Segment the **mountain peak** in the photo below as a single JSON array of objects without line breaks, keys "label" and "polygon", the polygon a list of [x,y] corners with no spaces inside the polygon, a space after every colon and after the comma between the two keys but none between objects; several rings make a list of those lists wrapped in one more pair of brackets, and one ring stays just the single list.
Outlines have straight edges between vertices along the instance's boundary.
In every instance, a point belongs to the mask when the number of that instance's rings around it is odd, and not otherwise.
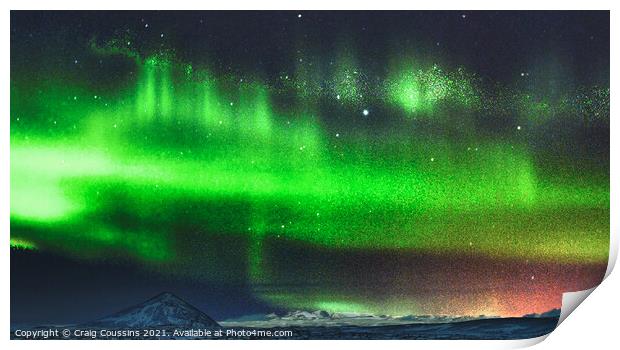
[{"label": "mountain peak", "polygon": [[150,299],[149,299],[143,303],[162,302],[166,302],[164,301],[170,302],[185,303],[187,303],[174,294],[170,292],[163,292],[159,294],[158,294]]},{"label": "mountain peak", "polygon": [[180,328],[207,328],[220,327],[218,323],[201,311],[172,293],[168,292],[163,292],[151,298],[140,304],[123,310],[94,322],[92,326],[103,327],[122,327],[129,328],[174,326]]}]

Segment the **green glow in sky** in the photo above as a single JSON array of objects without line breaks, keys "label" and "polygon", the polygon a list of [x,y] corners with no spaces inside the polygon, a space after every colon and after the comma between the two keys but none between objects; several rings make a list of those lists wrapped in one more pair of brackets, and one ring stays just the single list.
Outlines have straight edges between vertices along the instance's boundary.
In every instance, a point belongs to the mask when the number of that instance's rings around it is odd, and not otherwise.
[{"label": "green glow in sky", "polygon": [[392,83],[388,84],[388,91],[391,101],[397,105],[410,116],[414,115],[423,114],[427,115],[431,114],[441,101],[449,100],[461,107],[470,107],[477,102],[479,98],[472,84],[471,80],[466,77],[463,70],[458,70],[452,73],[445,73],[438,65],[434,65],[428,69],[421,69],[407,68],[398,70],[392,79]]},{"label": "green glow in sky", "polygon": [[12,239],[10,240],[10,244],[11,248],[27,250],[36,250],[37,248],[35,244],[29,241],[19,239],[15,238],[17,239]]},{"label": "green glow in sky", "polygon": [[[429,69],[406,68],[389,75],[367,99],[363,74],[350,58],[340,60],[325,91],[316,86],[292,84],[298,102],[275,103],[277,92],[258,79],[242,79],[232,88],[209,72],[155,55],[139,63],[135,86],[107,95],[69,87],[51,89],[23,105],[16,101],[12,113],[11,142],[11,221],[14,238],[11,247],[42,247],[88,258],[126,255],[148,266],[169,266],[194,259],[181,244],[187,236],[177,222],[196,221],[205,242],[213,235],[237,235],[247,238],[247,282],[267,285],[271,280],[264,256],[266,238],[304,242],[333,249],[388,249],[445,254],[474,254],[505,259],[524,259],[578,263],[599,263],[607,260],[609,219],[609,181],[607,171],[583,171],[568,166],[553,168],[521,136],[526,130],[514,128],[509,138],[477,133],[472,124],[422,132],[411,118],[399,118],[399,113],[384,116],[393,131],[385,135],[356,118],[352,125],[327,123],[316,103],[319,94],[338,101],[344,112],[360,118],[360,106],[377,100],[407,117],[428,116],[430,121],[447,117],[446,106],[456,109],[460,119],[478,111],[484,100],[473,79],[462,70],[447,72],[435,65]],[[519,97],[520,103],[505,102],[529,118],[548,119],[584,99],[574,98],[557,105],[542,98]],[[366,312],[378,310],[353,300],[318,295],[306,302],[321,310]],[[301,82],[312,81],[313,73],[300,70]],[[278,303],[283,296],[264,294],[265,299]],[[18,101],[19,88],[12,88],[12,96]]]}]

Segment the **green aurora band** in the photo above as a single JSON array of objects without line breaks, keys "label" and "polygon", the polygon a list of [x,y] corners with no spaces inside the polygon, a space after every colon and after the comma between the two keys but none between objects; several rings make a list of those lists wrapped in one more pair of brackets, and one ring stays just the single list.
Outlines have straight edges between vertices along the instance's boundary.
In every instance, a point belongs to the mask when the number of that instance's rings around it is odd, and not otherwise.
[{"label": "green aurora band", "polygon": [[[298,71],[297,76],[283,76],[278,89],[256,78],[216,77],[207,71],[158,54],[144,59],[133,56],[137,66],[137,80],[116,92],[94,93],[73,82],[56,78],[37,88],[40,94],[28,94],[34,88],[12,84],[11,167],[11,246],[26,249],[45,249],[92,259],[128,256],[147,267],[175,270],[200,254],[175,238],[179,221],[201,226],[201,235],[227,235],[245,237],[248,266],[245,280],[256,286],[273,282],[264,248],[268,240],[297,241],[332,249],[406,250],[442,254],[472,254],[495,258],[571,263],[601,263],[607,260],[609,237],[609,176],[607,171],[586,171],[532,150],[526,133],[536,134],[548,120],[586,114],[598,119],[608,118],[609,88],[594,88],[591,93],[567,95],[557,101],[519,91],[493,97],[466,70],[445,71],[436,65],[396,68],[379,85],[364,84],[363,73],[348,56],[338,61],[326,88],[313,81],[313,72]],[[482,111],[517,116],[512,138],[501,138],[479,132],[473,119]],[[374,310],[346,297],[334,298],[318,293],[308,301],[313,307],[333,311]],[[326,100],[363,127],[350,131],[322,120],[320,102]],[[360,112],[364,106],[379,106],[392,117],[387,128],[376,127]],[[299,305],[299,298],[265,291],[264,299],[279,305]],[[201,279],[224,278],[205,271],[194,271]],[[276,102],[289,94],[295,96],[295,105]],[[402,304],[399,309],[416,309],[415,305]],[[211,248],[203,248],[207,260]]]}]

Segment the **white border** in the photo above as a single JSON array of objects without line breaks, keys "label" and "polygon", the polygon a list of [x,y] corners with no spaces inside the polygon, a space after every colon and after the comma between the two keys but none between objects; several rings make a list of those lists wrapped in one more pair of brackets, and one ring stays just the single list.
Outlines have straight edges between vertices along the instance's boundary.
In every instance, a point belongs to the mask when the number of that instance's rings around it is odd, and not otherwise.
[{"label": "white border", "polygon": [[[617,1],[590,0],[586,2],[559,2],[535,0],[507,1],[494,1],[472,0],[465,2],[456,0],[416,2],[411,1],[385,0],[374,2],[319,0],[309,1],[271,0],[230,0],[223,2],[198,2],[190,0],[165,1],[161,0],[137,1],[131,4],[121,0],[111,0],[101,3],[72,0],[38,1],[10,1],[0,15],[3,30],[0,35],[2,39],[2,59],[3,63],[1,92],[0,96],[5,113],[0,122],[0,181],[2,188],[0,199],[0,223],[1,231],[7,242],[10,228],[9,219],[10,206],[9,201],[9,143],[10,105],[9,101],[10,61],[10,9],[20,10],[55,9],[87,9],[91,10],[108,9],[145,10],[154,9],[221,10],[225,9],[244,10],[252,9],[309,10],[340,10],[345,9],[364,10],[405,10],[482,10],[486,9],[501,10],[546,10],[550,9],[577,10],[611,10],[611,62],[618,61],[617,46],[613,40],[618,38],[618,16],[614,10],[618,9]],[[603,287],[589,292],[593,294],[568,322],[564,322],[540,346],[544,348],[579,348],[617,344],[617,330],[618,300],[620,281],[616,275],[603,281]],[[310,348],[328,344],[304,341],[210,341],[206,343],[199,341],[131,341],[97,342],[63,341],[41,342],[9,341],[9,286],[10,276],[8,244],[4,244],[6,249],[0,258],[2,266],[0,280],[4,282],[1,289],[2,311],[2,320],[0,324],[0,335],[7,346],[19,348],[41,345],[51,349],[61,349],[88,346],[94,348],[106,349],[111,346],[122,348],[166,349],[170,347],[224,347],[228,349],[249,348],[268,349]],[[331,347],[373,348],[386,346],[405,349],[416,347],[437,349],[452,348],[490,349],[523,347],[538,343],[548,337],[541,337],[536,339],[512,341],[411,341],[327,341]],[[620,179],[618,168],[619,140],[614,138],[618,133],[618,123],[611,117],[611,235],[610,258],[606,278],[610,274],[617,258],[618,248],[618,198],[616,194]],[[611,66],[611,91],[617,91],[618,71]],[[612,114],[618,99],[612,94]]]}]

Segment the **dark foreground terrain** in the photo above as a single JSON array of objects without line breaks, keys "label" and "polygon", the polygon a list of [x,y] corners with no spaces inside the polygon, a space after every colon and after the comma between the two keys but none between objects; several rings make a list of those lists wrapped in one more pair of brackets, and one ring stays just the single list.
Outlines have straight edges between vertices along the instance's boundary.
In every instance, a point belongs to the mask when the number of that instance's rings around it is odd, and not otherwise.
[{"label": "dark foreground terrain", "polygon": [[[118,336],[102,336],[100,332],[121,331],[121,329],[115,329],[94,327],[90,328],[72,326],[62,327],[37,327],[30,330],[59,330],[57,335],[53,334],[46,339],[224,339],[374,339],[521,339],[532,338],[548,334],[556,327],[558,318],[552,317],[541,318],[509,318],[476,320],[460,322],[424,324],[392,325],[367,327],[351,326],[315,326],[293,327],[255,328],[226,328],[194,329],[195,336],[182,332],[188,330],[169,327],[134,329],[140,335]],[[24,336],[17,336],[15,328],[11,333],[11,339],[24,339]],[[205,332],[210,331],[208,335],[199,335],[199,331]],[[69,337],[62,334],[64,330],[66,335],[68,330]],[[285,335],[281,331],[291,331]]]},{"label": "dark foreground terrain", "polygon": [[489,339],[524,339],[537,337],[551,332],[557,325],[560,309],[555,309],[545,314],[533,314],[517,318],[485,318],[469,320],[456,319],[422,323],[427,318],[415,319],[396,319],[386,316],[378,317],[370,315],[349,315],[344,319],[339,315],[316,311],[312,313],[299,311],[280,317],[269,317],[257,322],[217,322],[200,310],[173,294],[164,292],[139,304],[124,309],[92,322],[61,326],[57,325],[31,326],[13,324],[11,328],[11,339],[77,339],[81,340],[112,339],[335,339]]}]

